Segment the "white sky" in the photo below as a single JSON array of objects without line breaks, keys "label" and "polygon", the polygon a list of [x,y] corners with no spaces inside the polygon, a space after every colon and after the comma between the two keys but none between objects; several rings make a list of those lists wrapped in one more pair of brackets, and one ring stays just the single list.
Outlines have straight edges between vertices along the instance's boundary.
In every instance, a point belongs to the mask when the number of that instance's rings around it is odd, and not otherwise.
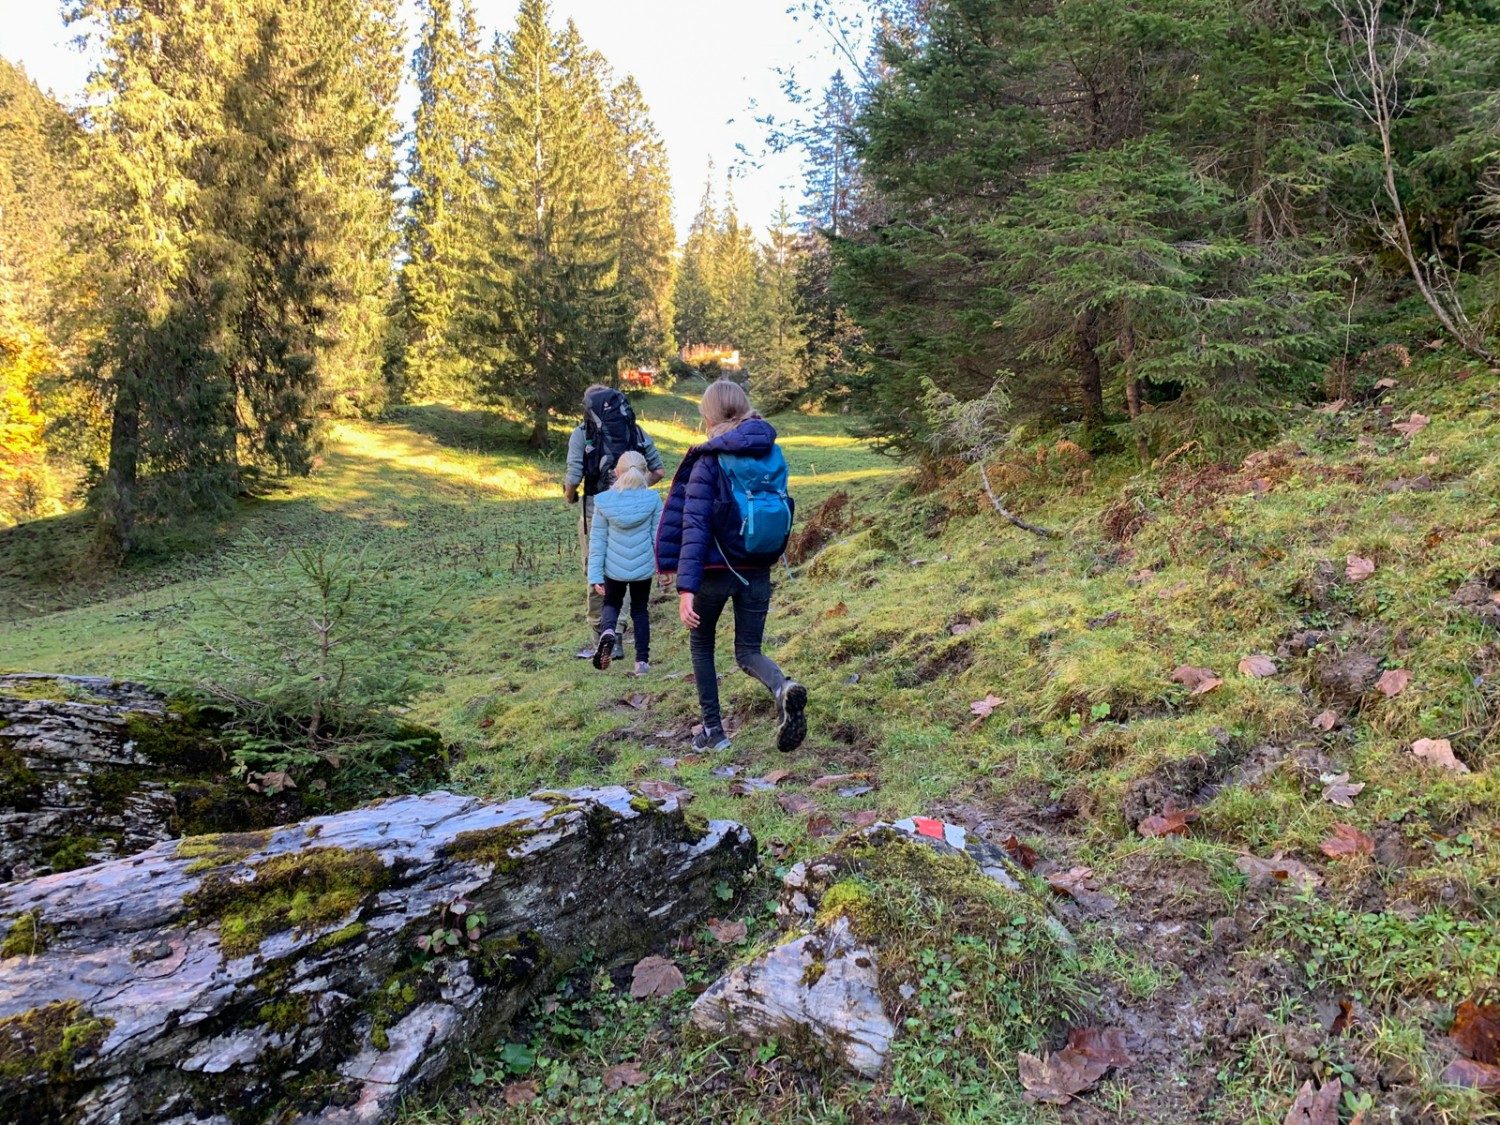
[{"label": "white sky", "polygon": [[[759,170],[744,166],[738,145],[759,157],[765,131],[753,121],[752,100],[785,116],[776,67],[795,67],[798,80],[819,90],[837,65],[820,33],[786,13],[793,0],[552,0],[555,26],[572,16],[586,43],[603,54],[619,74],[634,73],[670,154],[678,231],[684,234],[700,199],[709,159],[717,165],[721,195],[725,171],[735,168],[734,196],[742,217],[762,230],[783,196],[795,214],[801,195],[800,159],[794,153],[768,159]],[[23,64],[34,80],[67,104],[79,99],[90,63],[72,46],[56,0],[0,0],[0,55]],[[516,0],[477,0],[476,8],[486,31],[507,30],[513,25]],[[405,0],[411,34],[417,27],[414,3]]]}]

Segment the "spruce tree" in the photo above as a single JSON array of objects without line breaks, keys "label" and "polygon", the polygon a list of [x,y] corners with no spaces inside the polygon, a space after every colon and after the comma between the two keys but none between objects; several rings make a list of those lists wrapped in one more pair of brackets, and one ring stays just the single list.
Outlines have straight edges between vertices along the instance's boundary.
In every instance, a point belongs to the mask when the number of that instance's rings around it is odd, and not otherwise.
[{"label": "spruce tree", "polygon": [[418,95],[406,180],[411,190],[403,230],[405,261],[401,274],[404,325],[403,378],[415,390],[428,393],[455,390],[462,381],[461,359],[452,346],[450,334],[464,263],[464,238],[475,191],[474,162],[480,146],[481,45],[472,7],[466,0],[427,0],[423,5],[423,26],[412,64]]},{"label": "spruce tree", "polygon": [[746,345],[753,389],[762,408],[773,412],[792,404],[807,386],[806,364],[807,354],[806,318],[799,304],[798,277],[807,248],[792,224],[791,215],[784,199],[760,248],[754,330]]},{"label": "spruce tree", "polygon": [[486,109],[491,142],[480,163],[482,190],[468,279],[462,332],[481,366],[482,387],[489,396],[522,404],[532,418],[532,443],[540,448],[550,444],[549,421],[552,407],[571,407],[587,383],[612,377],[625,343],[628,314],[619,286],[618,245],[609,217],[609,152],[595,123],[603,116],[602,95],[591,58],[573,36],[554,32],[543,0],[523,0],[513,32],[492,51],[492,85]]},{"label": "spruce tree", "polygon": [[642,94],[634,79],[629,76],[610,91],[609,112],[617,154],[615,218],[620,257],[620,283],[633,314],[624,354],[636,363],[662,363],[673,349],[673,286],[675,235],[672,222],[670,176],[664,145],[651,120]]},{"label": "spruce tree", "polygon": [[682,249],[674,294],[676,335],[684,346],[723,342],[712,339],[713,261],[719,222],[713,191],[713,169],[711,164],[702,197]]}]

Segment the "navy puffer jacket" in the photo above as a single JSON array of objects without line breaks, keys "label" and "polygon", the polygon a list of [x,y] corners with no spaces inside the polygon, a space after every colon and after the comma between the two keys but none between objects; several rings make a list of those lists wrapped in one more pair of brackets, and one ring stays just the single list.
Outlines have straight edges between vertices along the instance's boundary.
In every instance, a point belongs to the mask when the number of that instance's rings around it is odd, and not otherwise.
[{"label": "navy puffer jacket", "polygon": [[726,561],[714,540],[725,532],[722,522],[732,514],[725,512],[720,489],[720,472],[716,455],[721,452],[752,457],[764,456],[776,444],[776,430],[762,418],[749,418],[734,429],[689,449],[674,476],[659,528],[656,549],[658,572],[677,574],[677,590],[684,592],[698,592],[706,569],[726,567]]}]

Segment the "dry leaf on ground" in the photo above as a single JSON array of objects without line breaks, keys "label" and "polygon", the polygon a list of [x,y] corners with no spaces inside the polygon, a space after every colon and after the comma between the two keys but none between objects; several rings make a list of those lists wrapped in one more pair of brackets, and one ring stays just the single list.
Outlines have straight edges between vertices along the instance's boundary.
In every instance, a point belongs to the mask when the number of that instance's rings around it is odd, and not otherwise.
[{"label": "dry leaf on ground", "polygon": [[649,1080],[649,1075],[632,1062],[617,1063],[606,1070],[601,1079],[606,1090],[615,1091],[627,1086],[631,1087],[641,1085]]},{"label": "dry leaf on ground", "polygon": [[820,808],[816,801],[805,795],[797,793],[783,793],[777,796],[777,804],[789,815],[798,815],[816,811]]},{"label": "dry leaf on ground", "polygon": [[690,790],[667,781],[656,779],[644,779],[635,783],[636,787],[642,795],[654,799],[663,799],[669,797],[676,797],[683,803],[693,798]]},{"label": "dry leaf on ground", "polygon": [[640,693],[636,693],[624,699],[623,702],[633,709],[638,710],[645,710],[649,705],[649,697]]},{"label": "dry leaf on ground", "polygon": [[1326,732],[1331,731],[1337,724],[1340,718],[1333,710],[1325,710],[1312,720],[1312,726],[1316,729]]},{"label": "dry leaf on ground", "polygon": [[1059,1105],[1067,1104],[1074,1095],[1091,1087],[1108,1069],[1109,1064],[1093,1058],[1081,1051],[1070,1047],[1041,1059],[1023,1052],[1018,1055],[1018,1066],[1020,1078],[1027,1092],[1025,1098],[1032,1102],[1047,1102]]},{"label": "dry leaf on ground", "polygon": [[707,923],[707,928],[716,941],[727,944],[736,944],[744,941],[747,936],[747,927],[746,922],[716,919],[710,919]]},{"label": "dry leaf on ground", "polygon": [[1441,1080],[1447,1083],[1492,1094],[1500,1094],[1500,1066],[1467,1059],[1457,1059],[1448,1065],[1441,1074]]},{"label": "dry leaf on ground", "polygon": [[849,607],[841,601],[834,606],[824,612],[824,617],[831,618],[846,616]]},{"label": "dry leaf on ground", "polygon": [[1170,835],[1186,835],[1188,831],[1187,825],[1199,818],[1198,810],[1191,808],[1179,808],[1170,797],[1166,802],[1161,813],[1143,819],[1137,827],[1141,835],[1147,837],[1156,837]]},{"label": "dry leaf on ground", "polygon": [[1336,823],[1332,826],[1334,835],[1321,842],[1320,849],[1324,854],[1334,859],[1347,858],[1356,855],[1373,855],[1374,849],[1373,838],[1349,824]]},{"label": "dry leaf on ground", "polygon": [[509,1083],[504,1087],[503,1097],[508,1107],[518,1107],[536,1101],[539,1096],[538,1085],[534,1079]]},{"label": "dry leaf on ground", "polygon": [[1391,669],[1384,671],[1377,681],[1376,686],[1387,698],[1393,698],[1403,692],[1413,678],[1412,673],[1404,669]]},{"label": "dry leaf on ground", "polygon": [[818,778],[811,783],[811,789],[825,789],[836,786],[842,785],[848,782],[867,778],[869,773],[846,773],[848,774],[826,775]]},{"label": "dry leaf on ground", "polygon": [[808,818],[807,826],[808,835],[813,838],[822,838],[839,834],[839,830],[835,827],[831,816],[825,813],[819,813]]},{"label": "dry leaf on ground", "polygon": [[1372,559],[1351,554],[1347,556],[1345,574],[1347,579],[1352,582],[1360,582],[1370,577],[1375,572],[1376,566]]},{"label": "dry leaf on ground", "polygon": [[1213,690],[1222,685],[1223,681],[1213,670],[1181,664],[1171,674],[1171,680],[1188,688],[1190,695],[1199,695]]},{"label": "dry leaf on ground", "polygon": [[1451,744],[1448,739],[1419,739],[1412,744],[1411,749],[1414,756],[1436,766],[1458,773],[1469,773],[1468,767],[1454,756]]},{"label": "dry leaf on ground", "polygon": [[1279,850],[1268,859],[1250,855],[1241,856],[1235,862],[1236,868],[1249,877],[1266,876],[1281,882],[1288,882],[1300,892],[1321,885],[1322,879],[1314,871],[1295,859],[1284,858]]},{"label": "dry leaf on ground", "polygon": [[1391,428],[1400,433],[1410,438],[1415,436],[1423,430],[1430,422],[1430,417],[1414,412],[1408,421],[1393,424]]},{"label": "dry leaf on ground", "polygon": [[1309,1080],[1300,1089],[1285,1119],[1284,1125],[1339,1125],[1339,1108],[1342,1092],[1341,1080],[1335,1077],[1315,1092],[1313,1081]]},{"label": "dry leaf on ground", "polygon": [[1116,1067],[1129,1066],[1134,1061],[1126,1048],[1126,1032],[1123,1028],[1107,1027],[1102,1029],[1090,1027],[1071,1029],[1068,1036],[1068,1047],[1077,1050],[1094,1059]]},{"label": "dry leaf on ground", "polygon": [[1106,913],[1117,905],[1113,897],[1087,886],[1093,873],[1090,867],[1075,867],[1066,872],[1056,873],[1046,876],[1049,887],[1056,893],[1070,897],[1089,913]]},{"label": "dry leaf on ground", "polygon": [[1320,777],[1325,786],[1322,792],[1323,799],[1338,807],[1353,808],[1353,797],[1365,788],[1365,783],[1350,783],[1348,772],[1341,774],[1325,774]]},{"label": "dry leaf on ground", "polygon": [[1347,400],[1340,398],[1315,409],[1316,413],[1332,415],[1337,413],[1347,404]]},{"label": "dry leaf on ground", "polygon": [[632,998],[665,997],[685,987],[685,978],[674,962],[657,955],[652,955],[643,959],[634,966],[630,991]]},{"label": "dry leaf on ground", "polygon": [[1277,670],[1276,664],[1271,657],[1263,654],[1254,654],[1243,659],[1239,662],[1238,669],[1241,674],[1254,678],[1262,678],[1271,676],[1276,674]]},{"label": "dry leaf on ground", "polygon": [[1490,1065],[1500,1064],[1500,1004],[1478,1005],[1468,999],[1458,1005],[1449,1035],[1464,1053],[1476,1061]]},{"label": "dry leaf on ground", "polygon": [[1038,857],[1034,849],[1023,843],[1013,834],[1003,840],[1000,846],[1012,859],[1028,871],[1035,867]]},{"label": "dry leaf on ground", "polygon": [[987,694],[985,698],[970,704],[971,713],[980,718],[988,717],[995,709],[1003,704],[1004,700],[992,694]]},{"label": "dry leaf on ground", "polygon": [[857,828],[867,827],[876,823],[881,818],[876,810],[853,810],[842,813],[842,819],[846,822]]}]

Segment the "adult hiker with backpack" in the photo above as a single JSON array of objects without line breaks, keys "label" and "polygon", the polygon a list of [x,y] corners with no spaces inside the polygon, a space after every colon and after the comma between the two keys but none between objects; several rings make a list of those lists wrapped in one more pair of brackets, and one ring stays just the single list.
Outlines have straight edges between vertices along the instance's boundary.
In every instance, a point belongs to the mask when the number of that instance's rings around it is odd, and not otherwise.
[{"label": "adult hiker with backpack", "polygon": [[[594,515],[594,497],[612,487],[614,469],[621,455],[634,450],[645,458],[648,486],[658,483],[664,475],[664,463],[652,440],[638,424],[629,402],[621,392],[601,384],[592,384],[583,394],[583,420],[570,434],[563,493],[568,504],[578,503],[581,486],[583,504],[579,522],[580,550],[586,583],[590,553],[590,530]],[[582,659],[593,659],[600,639],[603,598],[593,584],[587,584],[586,617],[592,633],[591,643],[575,655]],[[624,658],[623,631],[616,635],[613,659]]]},{"label": "adult hiker with backpack", "polygon": [[778,749],[792,751],[805,739],[807,688],[790,679],[761,650],[771,595],[771,568],[781,557],[789,537],[794,508],[787,491],[787,466],[773,427],[755,412],[744,389],[731,380],[719,380],[707,388],[699,408],[710,440],[689,449],[671,484],[657,539],[657,568],[662,574],[676,573],[680,618],[690,631],[690,653],[703,724],[692,743],[694,750],[726,750],[732,745],[723,727],[715,662],[715,632],[724,609],[732,603],[735,628],[734,654],[737,665],[767,688],[778,704]]}]

